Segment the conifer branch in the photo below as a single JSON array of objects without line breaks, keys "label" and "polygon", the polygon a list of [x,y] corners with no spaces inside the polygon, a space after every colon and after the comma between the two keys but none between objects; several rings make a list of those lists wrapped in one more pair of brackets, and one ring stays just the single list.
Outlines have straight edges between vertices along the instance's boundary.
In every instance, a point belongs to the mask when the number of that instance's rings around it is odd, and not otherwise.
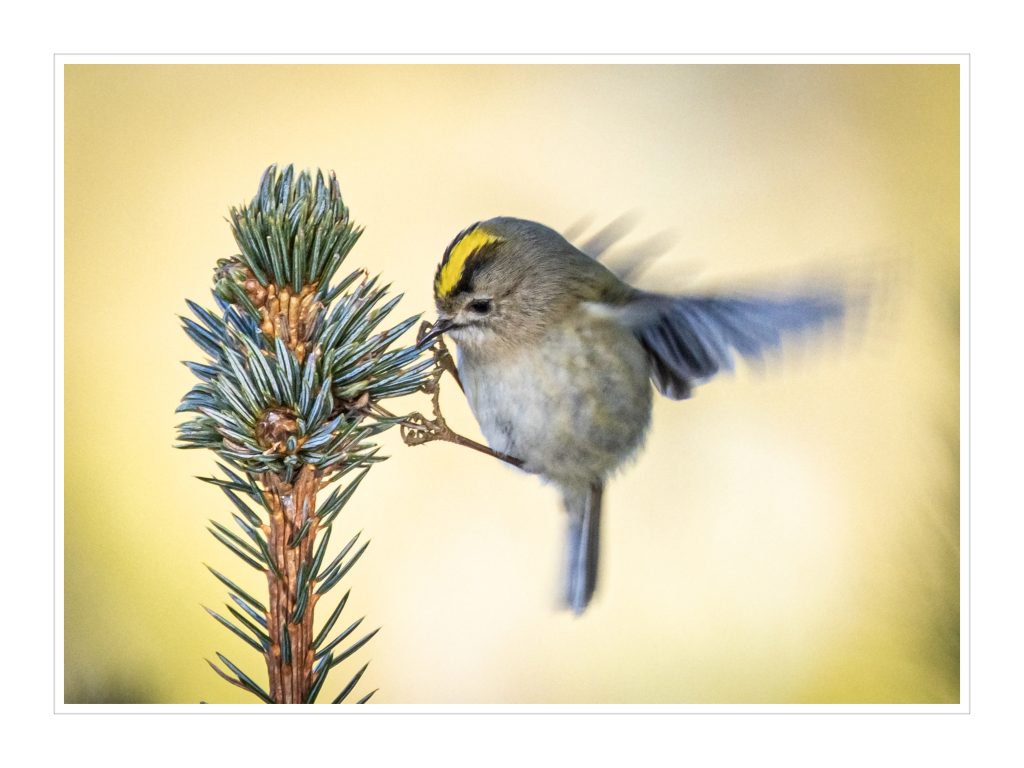
[{"label": "conifer branch", "polygon": [[[176,410],[194,415],[177,429],[181,448],[208,448],[220,455],[223,477],[200,478],[221,487],[233,504],[240,534],[213,520],[211,534],[245,564],[265,573],[269,593],[266,606],[213,568],[238,610],[227,606],[236,623],[210,610],[211,616],[263,655],[267,671],[268,691],[219,653],[218,658],[233,675],[210,663],[220,677],[269,703],[314,703],[331,669],[368,642],[376,630],[339,653],[332,652],[351,630],[329,637],[347,599],[347,592],[318,631],[314,617],[317,603],[351,568],[366,549],[366,544],[344,563],[347,547],[320,573],[333,523],[371,466],[381,461],[372,438],[405,419],[387,413],[379,401],[418,391],[429,382],[434,361],[417,345],[396,347],[396,343],[419,319],[412,316],[385,330],[379,329],[402,296],[386,299],[389,288],[360,268],[337,280],[333,279],[363,230],[352,224],[335,176],[268,167],[251,202],[230,210],[230,223],[240,253],[218,261],[213,276],[216,311],[185,301],[194,318],[182,317],[183,328],[205,356],[204,361],[184,363],[198,380]],[[361,470],[345,487],[317,505],[318,492],[354,470]],[[344,701],[365,670],[364,664],[334,701]]]}]

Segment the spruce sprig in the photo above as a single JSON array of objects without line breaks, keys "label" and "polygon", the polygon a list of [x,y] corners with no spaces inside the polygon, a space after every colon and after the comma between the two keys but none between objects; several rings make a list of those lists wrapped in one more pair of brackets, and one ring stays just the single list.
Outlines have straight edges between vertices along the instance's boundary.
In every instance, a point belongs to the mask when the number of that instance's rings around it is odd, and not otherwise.
[{"label": "spruce sprig", "polygon": [[[269,599],[266,606],[219,572],[209,569],[229,590],[228,616],[206,609],[219,622],[265,657],[270,690],[265,690],[225,656],[216,654],[227,671],[209,661],[219,676],[265,701],[275,703],[314,703],[332,669],[365,645],[380,630],[374,630],[339,649],[364,619],[329,637],[349,597],[347,592],[314,635],[314,605],[334,587],[366,551],[368,541],[349,556],[359,533],[324,565],[332,525],[372,465],[382,460],[372,438],[403,420],[378,405],[381,400],[415,392],[427,383],[433,363],[419,345],[394,346],[419,318],[412,316],[387,329],[382,326],[402,296],[386,299],[389,288],[359,269],[331,284],[362,231],[351,222],[335,176],[268,167],[250,204],[230,209],[230,223],[240,253],[218,261],[214,274],[215,312],[187,300],[193,318],[182,317],[184,330],[206,356],[203,362],[184,362],[199,380],[183,398],[176,411],[196,414],[178,427],[181,448],[208,448],[220,455],[222,477],[199,478],[220,487],[232,504],[235,530],[214,520],[209,531],[230,553],[267,576]],[[317,492],[355,470],[360,470],[348,484],[317,505]],[[347,683],[333,702],[343,702],[362,677],[365,665]]]}]

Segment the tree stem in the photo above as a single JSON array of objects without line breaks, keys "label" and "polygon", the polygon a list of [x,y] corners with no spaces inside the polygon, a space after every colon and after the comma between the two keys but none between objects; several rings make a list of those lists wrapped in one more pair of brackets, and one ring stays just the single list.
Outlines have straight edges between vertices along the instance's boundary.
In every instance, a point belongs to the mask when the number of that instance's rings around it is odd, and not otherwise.
[{"label": "tree stem", "polygon": [[311,573],[314,542],[319,522],[316,513],[316,494],[319,487],[318,473],[310,466],[303,466],[290,485],[277,475],[268,472],[262,476],[265,497],[270,514],[269,523],[263,527],[274,568],[267,572],[270,601],[268,608],[268,632],[271,643],[264,655],[267,665],[271,698],[276,703],[305,703],[316,678],[313,673],[314,651],[312,645],[313,613],[317,596],[313,590],[315,574]]}]

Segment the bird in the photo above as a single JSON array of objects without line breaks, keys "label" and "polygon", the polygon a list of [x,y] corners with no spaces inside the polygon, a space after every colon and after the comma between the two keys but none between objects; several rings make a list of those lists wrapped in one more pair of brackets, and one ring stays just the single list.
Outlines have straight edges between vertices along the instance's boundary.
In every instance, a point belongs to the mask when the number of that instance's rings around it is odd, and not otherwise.
[{"label": "bird", "polygon": [[654,390],[672,400],[687,400],[698,385],[733,367],[736,356],[757,360],[789,334],[820,327],[843,316],[844,304],[840,291],[817,290],[785,294],[743,292],[670,295],[636,289],[553,229],[537,222],[505,216],[477,222],[458,233],[443,253],[432,284],[438,317],[423,342],[445,334],[455,343],[458,375],[473,415],[492,450],[520,459],[524,471],[536,474],[560,492],[567,525],[562,604],[579,617],[592,601],[598,585],[603,491],[608,478],[640,451],[650,424]]}]

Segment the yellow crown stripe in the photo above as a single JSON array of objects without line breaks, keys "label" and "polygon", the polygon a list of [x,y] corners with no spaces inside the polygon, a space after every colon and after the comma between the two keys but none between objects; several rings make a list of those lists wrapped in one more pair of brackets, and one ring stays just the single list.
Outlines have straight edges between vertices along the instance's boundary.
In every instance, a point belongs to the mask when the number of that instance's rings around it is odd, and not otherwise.
[{"label": "yellow crown stripe", "polygon": [[452,246],[447,261],[443,264],[435,286],[437,295],[441,297],[447,297],[454,289],[462,277],[466,263],[470,256],[484,246],[504,240],[482,228],[478,227],[468,233]]}]

